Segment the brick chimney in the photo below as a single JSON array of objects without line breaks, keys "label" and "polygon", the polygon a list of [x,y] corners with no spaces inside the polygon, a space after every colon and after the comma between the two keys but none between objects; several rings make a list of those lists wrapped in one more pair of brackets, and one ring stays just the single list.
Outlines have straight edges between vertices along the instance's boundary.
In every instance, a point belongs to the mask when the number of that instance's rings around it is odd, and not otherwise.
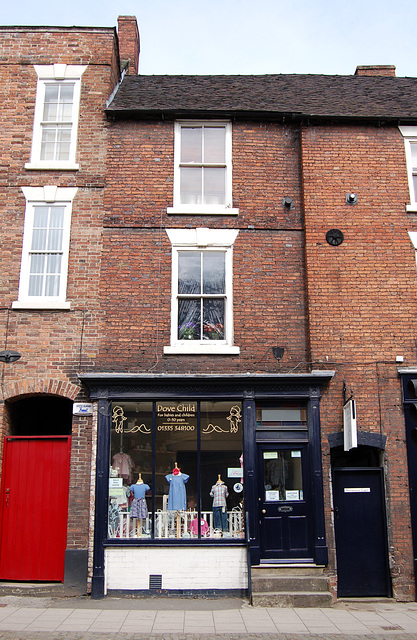
[{"label": "brick chimney", "polygon": [[126,69],[126,73],[129,75],[137,75],[138,71],[140,47],[140,41],[137,21],[135,16],[118,16],[118,29],[119,51],[121,70]]},{"label": "brick chimney", "polygon": [[395,65],[361,65],[356,67],[355,75],[360,76],[387,76],[394,77],[396,76],[395,69]]}]

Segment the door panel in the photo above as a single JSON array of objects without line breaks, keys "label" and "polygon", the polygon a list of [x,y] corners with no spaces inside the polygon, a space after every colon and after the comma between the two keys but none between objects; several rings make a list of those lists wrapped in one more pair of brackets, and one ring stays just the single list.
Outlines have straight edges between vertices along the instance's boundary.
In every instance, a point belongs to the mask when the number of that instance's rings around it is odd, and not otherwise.
[{"label": "door panel", "polygon": [[301,559],[311,557],[313,546],[312,542],[311,509],[309,498],[309,493],[307,445],[303,444],[285,445],[272,445],[258,444],[259,494],[258,500],[259,508],[260,537],[261,559]]},{"label": "door panel", "polygon": [[359,469],[333,468],[333,482],[335,517],[335,530],[339,597],[365,597],[374,596],[387,597],[391,595],[389,571],[383,473],[382,468],[363,468]]},{"label": "door panel", "polygon": [[5,437],[1,497],[2,513],[0,549],[0,579],[6,580],[55,581],[63,581],[67,525],[70,455],[71,437]]}]

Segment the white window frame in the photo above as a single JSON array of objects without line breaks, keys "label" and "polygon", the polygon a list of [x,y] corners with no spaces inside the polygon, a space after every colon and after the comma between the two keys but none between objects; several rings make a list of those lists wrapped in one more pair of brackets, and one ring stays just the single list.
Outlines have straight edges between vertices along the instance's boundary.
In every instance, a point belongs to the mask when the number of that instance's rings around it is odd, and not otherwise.
[{"label": "white window frame", "polygon": [[[66,295],[68,268],[72,203],[77,192],[77,188],[63,188],[52,185],[41,187],[21,187],[26,199],[26,206],[21,265],[20,279],[18,300],[12,303],[12,308],[17,309],[70,309],[70,302],[66,302]],[[53,206],[53,205],[65,207],[63,236],[62,243],[62,257],[59,295],[55,296],[28,296],[30,259],[35,206]]]},{"label": "white window frame", "polygon": [[[38,78],[33,131],[31,158],[30,162],[25,164],[25,169],[38,169],[79,170],[79,165],[76,161],[76,153],[79,115],[81,87],[81,77],[88,66],[58,64],[52,65],[34,65]],[[70,151],[68,160],[41,160],[41,148],[43,116],[46,86],[54,83],[61,84],[70,84],[74,86],[73,99],[73,105],[71,119],[71,134]]]},{"label": "white window frame", "polygon": [[[231,229],[218,229],[198,228],[196,229],[167,229],[166,231],[172,246],[172,288],[171,311],[171,345],[164,347],[164,354],[219,354],[238,355],[240,351],[239,347],[233,345],[233,298],[232,294],[233,282],[232,270],[233,266],[233,245],[240,231]],[[178,252],[187,250],[194,251],[216,251],[223,250],[225,254],[226,277],[225,282],[225,340],[178,340]]]},{"label": "white window frame", "polygon": [[[173,207],[167,207],[167,214],[210,215],[239,215],[239,208],[233,208],[232,193],[232,125],[230,121],[206,121],[183,120],[175,122],[174,135],[174,176]],[[225,163],[221,165],[226,168],[226,184],[225,203],[213,205],[207,204],[181,204],[180,191],[180,175],[181,161],[181,136],[182,128],[191,126],[199,127],[210,126],[215,126],[224,127],[226,132],[225,141]]]},{"label": "white window frame", "polygon": [[399,129],[404,138],[406,160],[410,200],[410,204],[406,204],[406,211],[408,212],[417,213],[417,197],[414,186],[413,176],[416,172],[413,173],[413,167],[411,147],[411,143],[417,144],[417,126],[399,126]]}]

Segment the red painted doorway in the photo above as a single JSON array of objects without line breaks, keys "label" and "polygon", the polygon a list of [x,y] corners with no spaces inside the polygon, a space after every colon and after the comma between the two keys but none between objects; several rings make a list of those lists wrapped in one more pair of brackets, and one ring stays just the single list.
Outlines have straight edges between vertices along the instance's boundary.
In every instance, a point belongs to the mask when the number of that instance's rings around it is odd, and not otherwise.
[{"label": "red painted doorway", "polygon": [[4,442],[3,466],[1,492],[0,557],[0,580],[25,581],[52,581],[63,582],[67,526],[71,438],[67,436],[7,436]]}]

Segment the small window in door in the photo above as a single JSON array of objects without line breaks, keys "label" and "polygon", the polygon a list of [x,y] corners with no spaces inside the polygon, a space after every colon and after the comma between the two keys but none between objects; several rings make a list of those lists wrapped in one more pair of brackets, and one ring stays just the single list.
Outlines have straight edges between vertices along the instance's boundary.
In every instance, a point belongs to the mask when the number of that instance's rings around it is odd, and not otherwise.
[{"label": "small window in door", "polygon": [[264,480],[265,502],[286,501],[298,501],[303,500],[302,465],[301,450],[294,449],[290,450],[285,450],[263,451]]}]

